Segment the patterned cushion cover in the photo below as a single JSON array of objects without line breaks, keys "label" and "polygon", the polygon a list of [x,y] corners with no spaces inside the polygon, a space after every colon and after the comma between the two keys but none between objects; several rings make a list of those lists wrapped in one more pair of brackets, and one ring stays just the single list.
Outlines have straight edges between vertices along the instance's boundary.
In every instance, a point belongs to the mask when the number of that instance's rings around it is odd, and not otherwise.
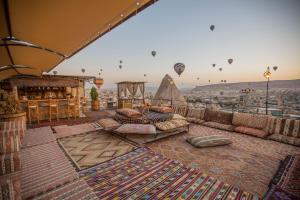
[{"label": "patterned cushion cover", "polygon": [[118,126],[122,125],[113,119],[109,118],[104,118],[106,119],[101,119],[97,122],[105,129],[103,130],[110,130],[120,127]]},{"label": "patterned cushion cover", "polygon": [[189,109],[188,108],[187,117],[191,118],[202,119],[204,118],[205,109]]},{"label": "patterned cushion cover", "polygon": [[151,106],[150,110],[155,112],[162,113],[171,113],[172,112],[172,108],[170,107],[165,106],[161,107],[162,106]]},{"label": "patterned cushion cover", "polygon": [[268,139],[269,139],[280,142],[293,145],[298,146],[300,146],[300,138],[297,138],[284,135],[278,134],[273,134],[269,136]]},{"label": "patterned cushion cover", "polygon": [[236,126],[242,126],[259,129],[264,129],[267,125],[268,120],[268,116],[266,115],[262,115],[245,113],[241,113],[235,112],[233,115],[233,117],[232,124]]},{"label": "patterned cushion cover", "polygon": [[186,141],[190,143],[192,145],[196,147],[209,147],[225,145],[230,144],[232,143],[229,138],[228,138],[221,136],[215,135],[211,135],[213,136],[199,136],[187,138],[187,140]]},{"label": "patterned cushion cover", "polygon": [[21,170],[21,164],[19,152],[17,152],[13,153],[0,155],[0,175],[1,175],[12,173]]},{"label": "patterned cushion cover", "polygon": [[170,120],[168,121],[156,123],[155,124],[156,127],[160,130],[164,131],[168,131],[173,130],[177,128],[189,125],[189,123],[185,120]]},{"label": "patterned cushion cover", "polygon": [[216,122],[204,122],[203,125],[214,128],[220,129],[222,130],[233,131],[235,127],[232,125],[224,124]]},{"label": "patterned cushion cover", "polygon": [[232,124],[233,114],[231,113],[226,112],[222,111],[215,111],[207,108],[206,110],[205,108],[204,120],[207,121],[217,122],[219,123],[231,125]]},{"label": "patterned cushion cover", "polygon": [[200,124],[201,124],[206,121],[196,118],[187,117],[186,120],[191,123]]},{"label": "patterned cushion cover", "polygon": [[21,200],[21,185],[19,180],[15,178],[6,178],[0,181],[0,199],[7,200]]},{"label": "patterned cushion cover", "polygon": [[283,132],[282,134],[288,136],[299,138],[300,138],[300,120],[291,119],[287,119],[286,118],[284,127]]},{"label": "patterned cushion cover", "polygon": [[125,116],[128,117],[135,118],[140,117],[143,115],[138,111],[133,109],[127,108],[123,108],[121,109],[117,109],[116,111],[117,113]]},{"label": "patterned cushion cover", "polygon": [[124,124],[114,131],[121,133],[128,134],[156,134],[156,129],[154,125],[148,124]]},{"label": "patterned cushion cover", "polygon": [[173,114],[173,118],[171,119],[175,119],[176,121],[176,119],[181,120],[186,120],[186,118],[179,114]]},{"label": "patterned cushion cover", "polygon": [[10,136],[4,136],[0,137],[0,154],[10,153],[17,152],[20,150],[20,139],[19,135],[12,135]]},{"label": "patterned cushion cover", "polygon": [[268,135],[268,133],[263,130],[258,129],[254,128],[251,128],[243,126],[239,126],[235,128],[234,127],[234,131],[239,133],[243,133],[249,135],[256,136],[254,137],[266,138]]}]

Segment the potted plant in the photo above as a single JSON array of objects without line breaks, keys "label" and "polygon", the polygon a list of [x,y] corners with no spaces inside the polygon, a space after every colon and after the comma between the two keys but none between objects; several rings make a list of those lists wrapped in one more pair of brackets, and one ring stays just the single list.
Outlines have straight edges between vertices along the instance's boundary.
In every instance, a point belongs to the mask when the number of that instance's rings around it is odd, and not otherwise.
[{"label": "potted plant", "polygon": [[90,93],[91,98],[92,102],[92,110],[97,111],[99,110],[100,106],[100,104],[98,98],[99,95],[96,88],[94,87],[92,87]]}]

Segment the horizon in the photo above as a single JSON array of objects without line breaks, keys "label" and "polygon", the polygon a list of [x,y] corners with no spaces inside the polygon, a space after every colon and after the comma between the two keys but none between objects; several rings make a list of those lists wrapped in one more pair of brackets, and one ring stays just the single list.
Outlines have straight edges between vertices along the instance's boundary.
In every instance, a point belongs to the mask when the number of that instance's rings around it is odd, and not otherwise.
[{"label": "horizon", "polygon": [[[170,74],[179,88],[190,88],[199,85],[207,85],[208,79],[215,83],[225,80],[229,83],[236,82],[246,82],[265,81],[263,74],[267,67],[278,66],[278,70],[272,73],[271,80],[291,80],[300,78],[300,58],[297,54],[300,50],[300,25],[298,21],[300,17],[300,2],[296,0],[282,1],[276,0],[261,1],[257,0],[249,2],[234,0],[224,2],[216,1],[181,1],[161,0],[111,31],[91,44],[69,59],[62,63],[54,69],[58,74],[73,75],[82,75],[81,68],[85,68],[85,75],[98,76],[100,69],[104,69],[101,76],[104,80],[103,88],[114,88],[115,82],[127,80],[138,81],[146,81],[149,87],[158,87],[165,74]],[[182,62],[187,67],[180,77],[174,72],[173,67],[176,62]],[[150,54],[153,49],[157,52],[155,58]],[[226,62],[230,58],[235,59],[231,65]],[[120,59],[123,61],[121,71],[118,67]],[[209,29],[210,25],[215,25],[215,31]],[[218,67],[223,67],[223,71],[219,72]],[[212,68],[214,62],[217,67]],[[147,74],[146,78],[142,74]]]}]

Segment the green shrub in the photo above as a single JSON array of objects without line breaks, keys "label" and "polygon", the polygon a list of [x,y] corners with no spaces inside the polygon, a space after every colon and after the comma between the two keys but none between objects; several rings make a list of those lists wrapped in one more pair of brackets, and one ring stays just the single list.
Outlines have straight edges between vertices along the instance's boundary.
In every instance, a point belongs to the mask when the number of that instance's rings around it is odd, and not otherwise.
[{"label": "green shrub", "polygon": [[90,94],[92,101],[94,101],[98,100],[98,97],[99,95],[96,88],[94,87],[92,87],[90,93]]}]

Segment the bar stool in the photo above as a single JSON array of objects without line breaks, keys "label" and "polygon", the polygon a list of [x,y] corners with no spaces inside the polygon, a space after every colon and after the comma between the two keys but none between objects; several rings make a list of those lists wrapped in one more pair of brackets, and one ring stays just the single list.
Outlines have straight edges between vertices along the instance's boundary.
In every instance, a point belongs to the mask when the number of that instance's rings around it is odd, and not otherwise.
[{"label": "bar stool", "polygon": [[68,103],[67,108],[68,108],[67,110],[68,118],[70,118],[70,116],[76,118],[77,114],[77,106],[76,99],[74,98],[68,98]]},{"label": "bar stool", "polygon": [[51,123],[52,117],[52,115],[56,115],[56,119],[59,120],[59,116],[58,105],[58,100],[56,100],[50,99],[49,102],[49,120]]},{"label": "bar stool", "polygon": [[31,123],[32,119],[32,117],[36,118],[39,125],[40,120],[39,122],[40,118],[39,120],[40,116],[39,118],[39,110],[38,101],[33,100],[29,100],[27,101],[27,105],[28,113],[29,123]]}]

